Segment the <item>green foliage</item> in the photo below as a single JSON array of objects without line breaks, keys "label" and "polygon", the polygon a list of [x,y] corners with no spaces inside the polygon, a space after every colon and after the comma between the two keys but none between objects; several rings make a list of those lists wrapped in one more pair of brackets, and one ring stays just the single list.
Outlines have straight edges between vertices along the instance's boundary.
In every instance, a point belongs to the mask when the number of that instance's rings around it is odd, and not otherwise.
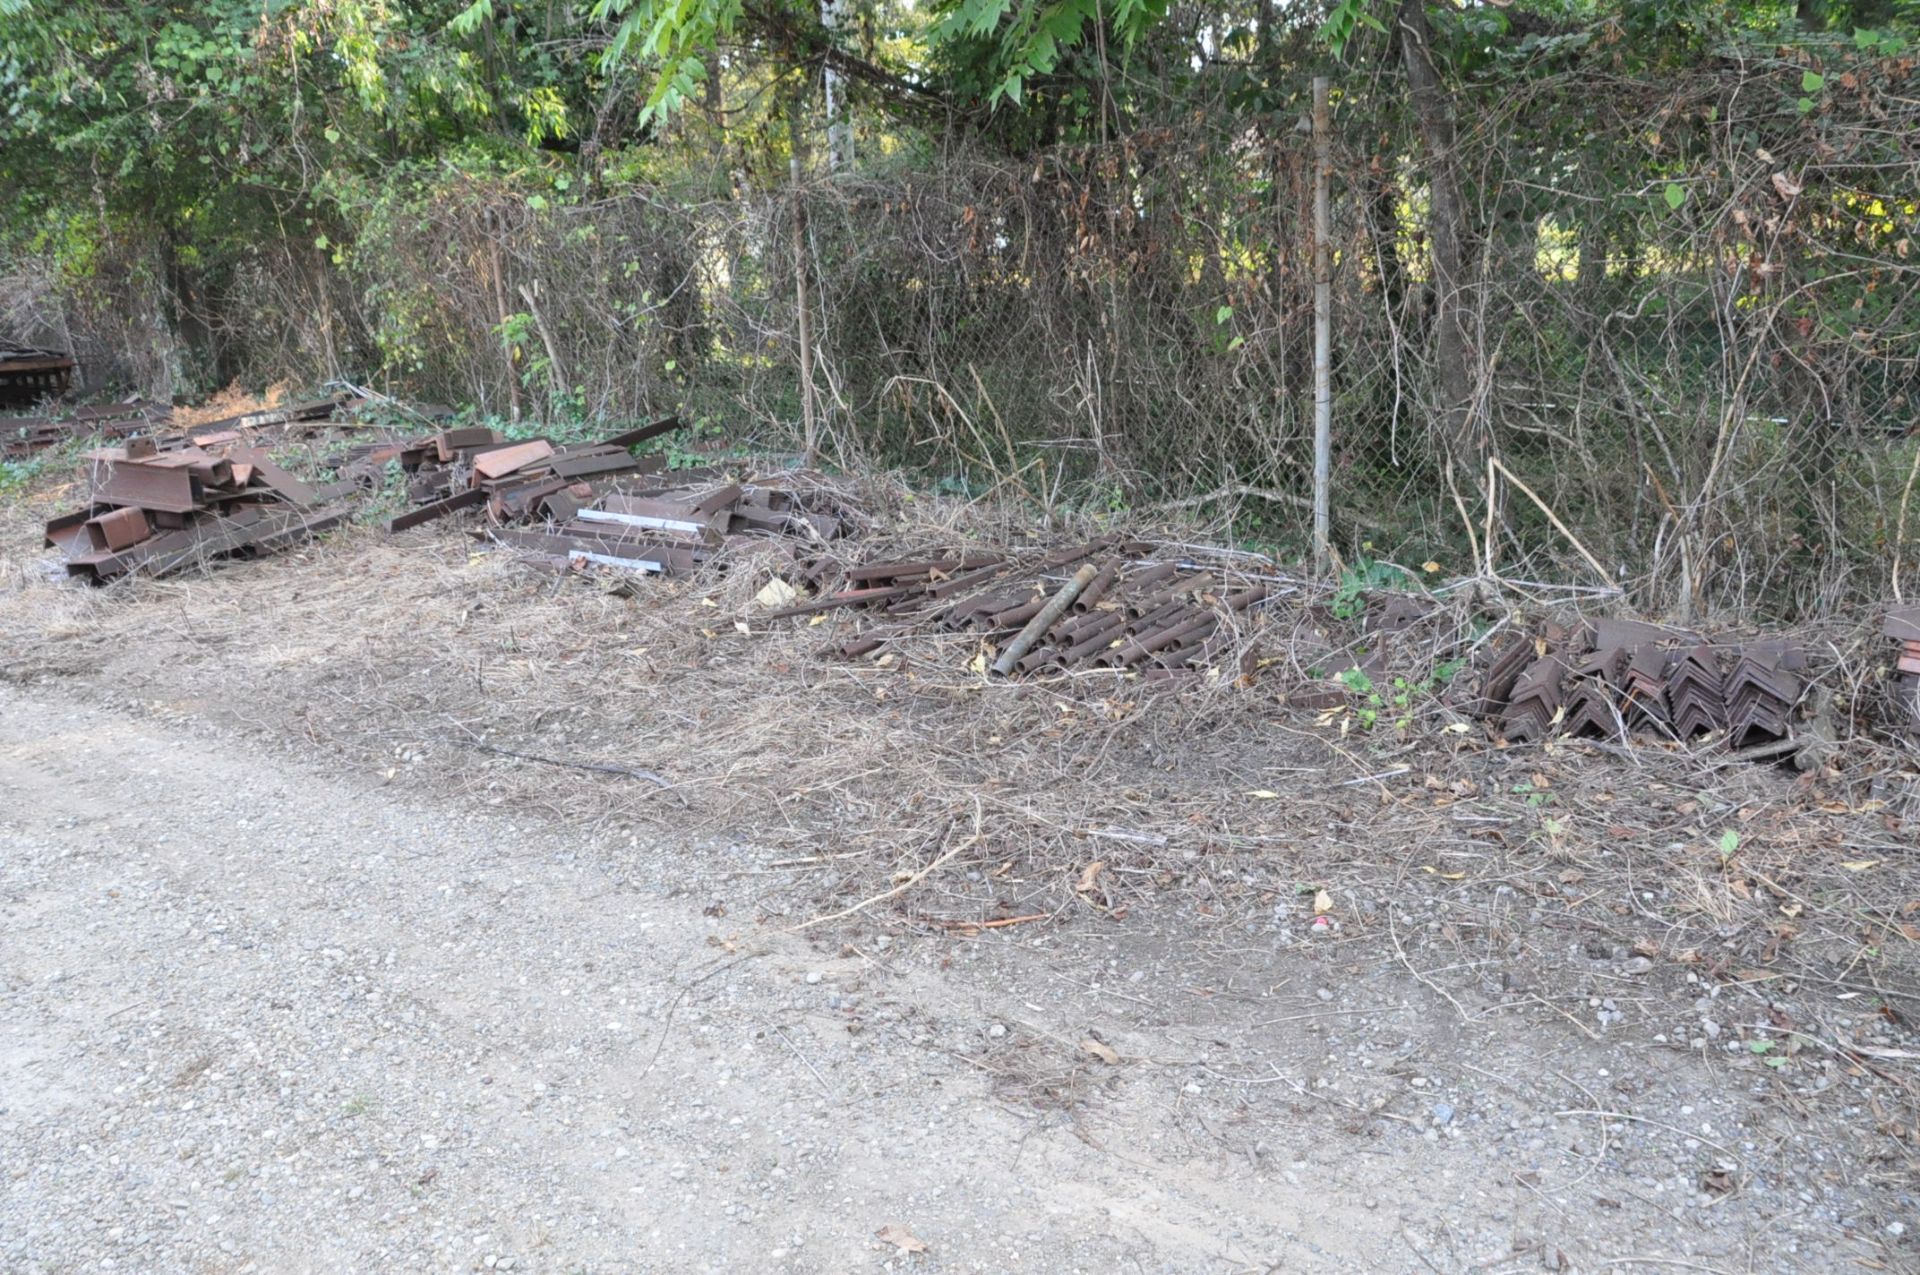
[{"label": "green foliage", "polygon": [[1388,33],[1386,25],[1371,12],[1370,0],[1337,0],[1319,29],[1320,36],[1328,45],[1336,58],[1343,56],[1357,31],[1362,28],[1384,35]]},{"label": "green foliage", "polygon": [[1366,593],[1371,590],[1405,588],[1413,582],[1405,571],[1395,565],[1362,555],[1342,570],[1330,608],[1337,618],[1351,619],[1364,612],[1367,604]]},{"label": "green foliage", "polygon": [[1362,729],[1372,729],[1384,714],[1392,714],[1394,728],[1404,734],[1413,725],[1413,711],[1417,702],[1430,696],[1447,683],[1466,665],[1464,660],[1441,661],[1426,676],[1415,679],[1395,677],[1388,688],[1380,688],[1365,670],[1356,666],[1337,674],[1337,679],[1359,701],[1355,709],[1355,718]]}]

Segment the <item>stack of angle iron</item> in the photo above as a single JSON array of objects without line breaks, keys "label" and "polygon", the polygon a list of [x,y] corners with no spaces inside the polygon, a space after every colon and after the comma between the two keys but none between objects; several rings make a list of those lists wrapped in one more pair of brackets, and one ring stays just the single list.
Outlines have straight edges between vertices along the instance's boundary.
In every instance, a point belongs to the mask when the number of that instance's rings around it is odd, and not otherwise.
[{"label": "stack of angle iron", "polygon": [[807,614],[853,605],[877,612],[890,622],[870,627],[839,644],[837,654],[851,659],[879,650],[890,637],[924,627],[982,636],[995,644],[994,671],[1004,675],[1106,669],[1162,678],[1190,674],[1227,646],[1237,618],[1273,594],[1274,581],[1252,577],[1232,588],[1198,565],[1133,561],[1154,547],[1115,536],[1057,551],[1022,567],[997,554],[950,553],[843,568],[821,566],[808,581],[822,592],[812,601],[774,611],[772,617]]},{"label": "stack of angle iron", "polygon": [[1899,644],[1894,673],[1894,687],[1902,724],[1911,731],[1920,732],[1920,604],[1890,609],[1883,626],[1883,635]]},{"label": "stack of angle iron", "polygon": [[547,502],[539,512],[543,525],[494,528],[474,534],[512,548],[531,565],[563,572],[598,569],[674,577],[691,573],[715,558],[722,546],[735,537],[747,537],[781,557],[774,570],[790,574],[800,569],[792,546],[817,546],[846,534],[845,522],[835,512],[811,509],[799,494],[768,482],[726,483],[701,487],[663,487],[610,491],[584,504],[570,494]]},{"label": "stack of angle iron", "polygon": [[388,466],[397,466],[407,482],[408,495],[416,507],[388,521],[388,531],[399,532],[462,510],[485,507],[494,522],[565,518],[594,498],[592,480],[664,471],[666,462],[659,457],[637,458],[630,448],[678,428],[678,420],[668,418],[591,443],[557,445],[548,439],[509,440],[487,427],[451,428],[426,437],[359,444],[330,459],[329,464],[343,477],[368,487],[377,486]]},{"label": "stack of angle iron", "polygon": [[100,584],[134,573],[161,575],[223,558],[274,552],[334,527],[346,518],[348,510],[337,502],[352,492],[351,483],[316,489],[275,464],[263,449],[234,446],[221,451],[189,445],[162,450],[149,438],[133,438],[124,446],[99,449],[88,455],[89,504],[46,525],[45,541],[63,553],[67,574]]},{"label": "stack of angle iron", "polygon": [[[332,461],[339,473],[370,486],[387,465],[398,465],[418,506],[390,520],[388,530],[398,532],[464,509],[485,508],[491,525],[473,535],[512,550],[530,565],[563,571],[598,569],[654,575],[682,575],[700,568],[730,537],[755,536],[771,542],[818,545],[846,534],[844,519],[772,481],[738,484],[709,468],[670,471],[663,456],[635,457],[632,447],[680,428],[678,418],[668,417],[591,444],[556,445],[544,438],[512,442],[485,427],[452,428],[427,438],[355,446]],[[798,559],[789,551],[780,565],[790,572]]]},{"label": "stack of angle iron", "polygon": [[1602,620],[1568,629],[1552,625],[1540,635],[1518,635],[1493,655],[1484,675],[1474,711],[1495,720],[1508,742],[1541,741],[1557,735],[1626,738],[1639,731],[1680,739],[1719,733],[1731,748],[1788,740],[1804,690],[1805,651],[1787,642],[1712,643],[1694,633],[1634,621]]}]

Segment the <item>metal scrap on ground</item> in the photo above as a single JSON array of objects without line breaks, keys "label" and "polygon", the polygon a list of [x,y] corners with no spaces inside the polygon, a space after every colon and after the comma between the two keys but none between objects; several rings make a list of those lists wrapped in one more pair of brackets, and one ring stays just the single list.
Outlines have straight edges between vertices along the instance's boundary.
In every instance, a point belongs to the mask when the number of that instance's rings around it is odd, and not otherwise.
[{"label": "metal scrap on ground", "polygon": [[1783,640],[1714,641],[1694,632],[1636,621],[1603,619],[1571,626],[1550,624],[1538,634],[1516,634],[1497,650],[1486,667],[1473,707],[1512,744],[1557,736],[1629,739],[1634,733],[1683,740],[1717,732],[1731,749],[1789,740],[1805,690],[1806,651]]},{"label": "metal scrap on ground", "polygon": [[366,406],[364,401],[342,395],[255,409],[218,419],[179,423],[172,407],[135,398],[118,403],[89,406],[41,416],[0,418],[0,456],[16,459],[64,442],[93,438],[119,439],[140,436],[170,439],[170,445],[177,446],[182,440],[201,445],[244,440],[261,432],[301,427],[320,428],[339,421]]},{"label": "metal scrap on ground", "polygon": [[1908,730],[1920,735],[1920,604],[1894,608],[1888,613],[1883,626],[1883,635],[1900,644],[1894,671],[1894,683],[1897,708]]},{"label": "metal scrap on ground", "polygon": [[[1280,660],[1262,660],[1253,645],[1272,603],[1305,587],[1262,562],[1256,571],[1227,551],[1168,560],[1156,544],[1114,534],[1053,551],[942,551],[850,564],[827,549],[853,531],[853,517],[810,475],[733,482],[716,469],[670,471],[662,456],[635,457],[634,446],[679,428],[672,416],[589,444],[506,438],[488,427],[449,428],[428,436],[357,443],[329,459],[340,481],[317,489],[279,468],[256,442],[260,430],[326,426],[373,401],[336,395],[195,423],[157,440],[172,418],[138,400],[5,423],[8,449],[42,448],[69,436],[120,436],[125,444],[88,453],[88,504],[47,524],[45,541],[63,552],[67,573],[99,584],[136,572],[163,574],[214,559],[271,552],[344,522],[350,499],[397,465],[415,507],[388,520],[393,533],[466,509],[485,510],[487,525],[471,533],[547,570],[675,576],[701,569],[733,538],[747,537],[771,583],[760,595],[765,620],[857,609],[876,619],[831,648],[841,658],[867,657],[912,634],[968,635],[978,649],[973,666],[1002,676],[1110,671],[1155,682],[1225,674],[1247,686],[1265,663],[1286,662],[1299,674],[1283,699],[1291,707],[1335,713],[1352,708],[1397,665],[1424,687],[1460,633],[1415,650],[1402,642],[1445,609],[1421,593],[1374,597],[1361,638],[1342,647],[1336,610],[1305,596]],[[1807,651],[1782,639],[1727,640],[1641,621],[1602,619],[1550,625],[1487,646],[1471,693],[1452,687],[1445,701],[1487,721],[1508,744],[1568,737],[1686,741],[1707,736],[1758,757],[1793,752],[1810,691]],[[1920,606],[1890,611],[1882,631],[1900,645],[1891,669],[1896,716],[1906,730],[1920,731]]]},{"label": "metal scrap on ground", "polygon": [[342,499],[352,493],[351,483],[317,489],[279,468],[263,450],[225,441],[199,447],[182,438],[165,450],[149,438],[133,438],[124,446],[98,449],[88,455],[88,505],[46,524],[45,543],[63,551],[67,573],[100,584],[136,571],[160,575],[223,557],[272,552],[340,524],[350,512]]},{"label": "metal scrap on ground", "polygon": [[136,399],[121,403],[84,407],[60,414],[0,418],[0,458],[19,459],[72,440],[99,437],[113,439],[154,432],[156,423],[164,423],[170,408]]},{"label": "metal scrap on ground", "polygon": [[54,350],[0,343],[0,406],[27,406],[46,398],[56,398],[67,391],[76,363],[70,355]]},{"label": "metal scrap on ground", "polygon": [[[846,567],[827,562],[803,564],[802,580],[819,591],[815,600],[775,609],[768,618],[813,614],[842,607],[860,607],[886,618],[836,647],[843,659],[876,652],[889,640],[916,629],[975,634],[1001,645],[994,671],[1003,674],[1100,669],[1141,672],[1151,680],[1192,676],[1235,647],[1232,633],[1241,618],[1279,592],[1289,591],[1279,575],[1211,569],[1183,561],[1140,561],[1158,546],[1113,535],[1019,563],[1002,554],[951,554]],[[1062,569],[1077,566],[1080,570],[1061,578]]]}]

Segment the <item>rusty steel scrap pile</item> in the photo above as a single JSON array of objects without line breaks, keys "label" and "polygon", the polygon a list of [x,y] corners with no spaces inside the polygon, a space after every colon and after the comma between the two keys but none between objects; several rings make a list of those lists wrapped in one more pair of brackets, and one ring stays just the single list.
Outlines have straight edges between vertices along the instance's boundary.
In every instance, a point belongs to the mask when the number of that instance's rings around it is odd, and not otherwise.
[{"label": "rusty steel scrap pile", "polygon": [[710,468],[669,471],[664,457],[634,457],[632,447],[680,427],[677,419],[667,418],[594,443],[558,446],[545,439],[512,442],[485,428],[450,429],[428,438],[358,446],[337,459],[338,472],[370,484],[383,466],[399,465],[416,507],[389,520],[388,531],[400,532],[466,509],[484,509],[487,525],[471,533],[479,540],[510,549],[531,565],[563,571],[684,575],[707,563],[729,537],[748,536],[822,543],[842,537],[847,527],[838,512],[783,487],[780,479],[741,484]]},{"label": "rusty steel scrap pile", "polygon": [[223,557],[269,552],[306,539],[341,523],[350,512],[342,499],[352,493],[351,483],[318,489],[279,468],[263,449],[229,445],[211,450],[190,443],[162,451],[150,438],[135,438],[123,446],[98,449],[88,454],[88,505],[46,524],[45,543],[62,551],[68,574],[101,584],[136,570],[158,575]]},{"label": "rusty steel scrap pile", "polygon": [[1156,681],[1192,676],[1240,646],[1235,637],[1252,609],[1283,589],[1279,576],[1211,568],[1185,561],[1142,561],[1156,546],[1114,536],[1047,553],[1024,565],[998,553],[944,555],[846,566],[826,561],[801,564],[800,582],[819,591],[817,598],[771,611],[767,618],[810,615],[842,608],[858,608],[874,615],[877,621],[835,647],[841,658],[857,658],[879,650],[890,638],[923,629],[979,635],[994,647],[991,671],[1003,675],[1098,669],[1139,672]]},{"label": "rusty steel scrap pile", "polygon": [[65,442],[95,438],[120,439],[138,435],[160,437],[184,428],[191,437],[216,442],[229,435],[238,437],[266,429],[308,426],[315,428],[350,416],[363,405],[359,400],[338,396],[261,409],[188,426],[176,426],[172,407],[135,398],[117,403],[86,406],[38,416],[0,417],[0,459],[20,459]]},{"label": "rusty steel scrap pile", "polygon": [[[536,567],[566,574],[673,577],[746,567],[763,587],[756,623],[854,613],[859,623],[828,641],[827,655],[889,661],[905,639],[962,639],[962,654],[939,657],[1000,678],[1118,675],[1175,684],[1205,677],[1249,687],[1271,663],[1290,673],[1286,705],[1333,716],[1361,709],[1386,681],[1439,688],[1435,670],[1453,655],[1472,658],[1472,671],[1439,692],[1442,705],[1480,720],[1509,745],[1572,737],[1683,742],[1707,737],[1758,758],[1785,756],[1815,714],[1808,650],[1790,640],[1728,639],[1633,620],[1581,619],[1474,641],[1460,618],[1429,594],[1388,593],[1368,600],[1360,622],[1256,555],[1162,544],[1114,534],[1066,547],[927,549],[900,558],[848,550],[870,523],[814,474],[788,472],[749,481],[715,468],[671,470],[662,455],[636,456],[634,448],[680,427],[671,417],[585,444],[508,438],[487,427],[446,428],[427,436],[354,443],[325,460],[336,481],[317,487],[279,467],[259,443],[258,431],[321,428],[365,407],[367,401],[338,396],[195,425],[156,439],[167,418],[137,402],[8,424],[10,445],[43,446],[73,430],[123,439],[86,454],[87,504],[46,524],[45,542],[61,551],[67,574],[97,583],[280,550],[342,523],[359,501],[402,491],[410,506],[385,524],[395,534],[450,515],[472,513],[469,534]],[[1893,715],[1899,729],[1920,734],[1920,607],[1907,605],[1885,615]]]},{"label": "rusty steel scrap pile", "polygon": [[99,585],[136,572],[160,576],[220,559],[265,554],[299,543],[346,520],[354,482],[315,487],[281,468],[260,444],[266,432],[282,437],[289,428],[319,427],[358,406],[358,400],[336,397],[292,404],[199,423],[159,436],[170,424],[170,410],[136,402],[80,410],[57,424],[77,437],[122,437],[123,443],[85,453],[87,505],[46,523],[43,543],[62,552],[67,573]]}]

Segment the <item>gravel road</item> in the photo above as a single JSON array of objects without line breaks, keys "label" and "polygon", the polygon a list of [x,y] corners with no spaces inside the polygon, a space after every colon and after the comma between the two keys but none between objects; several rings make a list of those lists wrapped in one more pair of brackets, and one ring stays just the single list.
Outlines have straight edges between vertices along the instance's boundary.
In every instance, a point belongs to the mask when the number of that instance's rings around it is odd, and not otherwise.
[{"label": "gravel road", "polygon": [[[1695,1191],[1696,1165],[1623,1160],[1618,1149],[1659,1128],[1561,1120],[1464,1088],[1505,1068],[1522,1075],[1539,1043],[1452,1040],[1464,1065],[1396,1080],[1422,1111],[1444,1107],[1353,1137],[1337,1136],[1303,1096],[1371,1063],[1317,1059],[1300,1083],[1222,1088],[1203,1067],[1157,1066],[1151,1039],[1225,1033],[1223,1001],[1197,1024],[1124,977],[1137,952],[1110,960],[1123,994],[1045,1000],[1020,939],[847,944],[790,933],[765,903],[777,877],[740,846],[641,846],[527,815],[461,808],[192,724],[168,723],[30,688],[0,687],[0,1268],[8,1272],[765,1271],[1307,1271],[1820,1269],[1871,1250],[1885,1270],[1894,1250],[1841,1247],[1829,1219],[1867,1214],[1815,1180],[1833,1166],[1721,1200]],[[1743,1137],[1740,1104],[1677,1073],[1659,1090],[1661,1119],[1698,1122],[1716,1100],[1736,1104],[1696,1156]],[[1037,1102],[1043,1058],[1071,1069],[1076,1101]],[[1344,1000],[1296,1016],[1348,1015]],[[1114,1062],[1083,1041],[1118,1041]]]},{"label": "gravel road", "polygon": [[[0,689],[0,1265],[10,1271],[730,1271],[1198,1269],[1234,1255],[1337,1269],[1380,1269],[1380,1239],[1311,1191],[1265,1181],[1233,1187],[1190,1169],[1100,1153],[1062,1127],[1040,1129],[991,1097],[985,1075],[896,1033],[848,1032],[883,967],[704,913],[713,863],[414,800],[404,790],[344,782],[211,739]],[[875,1235],[889,1226],[929,1247],[915,1255]]]}]

